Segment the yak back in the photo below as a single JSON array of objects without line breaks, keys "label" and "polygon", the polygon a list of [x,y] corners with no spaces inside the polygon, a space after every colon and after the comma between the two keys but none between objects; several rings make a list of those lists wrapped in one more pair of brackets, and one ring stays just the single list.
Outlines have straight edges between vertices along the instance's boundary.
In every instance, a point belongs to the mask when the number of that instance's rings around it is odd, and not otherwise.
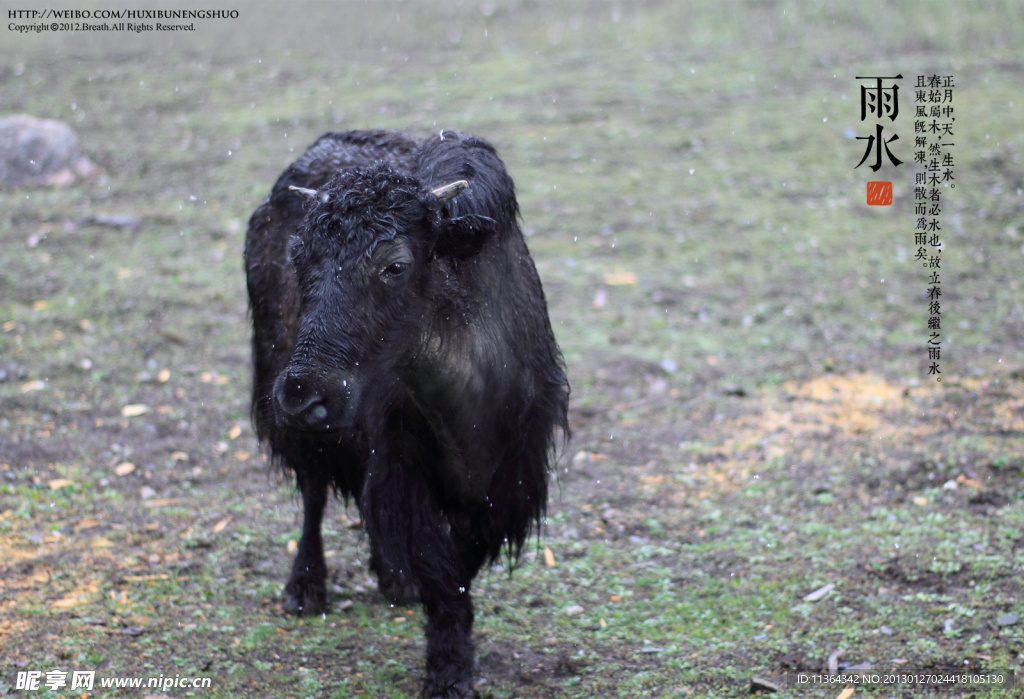
[{"label": "yak back", "polygon": [[365,168],[380,162],[388,163],[398,171],[409,173],[413,167],[420,142],[403,132],[386,130],[363,130],[361,131],[335,132],[325,133],[312,145],[282,174],[274,188],[275,193],[279,190],[301,203],[301,198],[288,191],[288,186],[293,185],[318,190],[342,170],[353,168]]},{"label": "yak back", "polygon": [[548,467],[555,448],[555,427],[568,434],[566,415],[568,387],[560,354],[550,326],[542,286],[518,224],[518,207],[512,180],[492,145],[478,137],[445,131],[422,142],[414,172],[427,189],[464,179],[470,185],[441,210],[442,229],[445,221],[473,215],[491,221],[486,244],[472,257],[442,256],[435,260],[434,317],[425,320],[418,356],[402,377],[445,449],[438,481],[453,500],[483,502],[497,474],[503,468],[512,470],[497,479],[510,478],[513,489],[526,481],[539,487],[530,506],[545,501]]}]

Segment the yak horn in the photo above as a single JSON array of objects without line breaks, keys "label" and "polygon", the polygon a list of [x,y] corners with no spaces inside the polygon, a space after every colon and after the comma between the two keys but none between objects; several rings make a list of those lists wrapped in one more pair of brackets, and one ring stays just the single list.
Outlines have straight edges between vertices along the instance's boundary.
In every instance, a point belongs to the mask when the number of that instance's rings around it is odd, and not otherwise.
[{"label": "yak horn", "polygon": [[440,205],[443,205],[452,199],[467,188],[470,184],[465,180],[459,180],[433,190],[432,193],[439,201]]},{"label": "yak horn", "polygon": [[310,199],[315,199],[318,195],[318,190],[311,189],[290,185],[289,189]]}]

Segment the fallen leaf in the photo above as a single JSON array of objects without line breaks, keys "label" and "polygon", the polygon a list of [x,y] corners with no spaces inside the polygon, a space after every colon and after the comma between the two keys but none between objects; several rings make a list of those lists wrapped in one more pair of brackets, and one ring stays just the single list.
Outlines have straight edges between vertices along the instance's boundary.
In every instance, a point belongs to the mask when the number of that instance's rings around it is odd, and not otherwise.
[{"label": "fallen leaf", "polygon": [[803,601],[808,602],[813,602],[821,600],[829,594],[835,587],[835,583],[830,583],[810,593],[803,598]]},{"label": "fallen leaf", "polygon": [[140,575],[124,576],[124,580],[127,582],[142,582],[160,580],[166,580],[170,578],[169,574],[152,574],[148,575]]},{"label": "fallen leaf", "polygon": [[604,618],[600,618],[602,619],[599,619],[599,625],[601,629],[607,628],[607,623]]},{"label": "fallen leaf", "polygon": [[115,474],[118,476],[124,476],[129,474],[135,471],[136,467],[133,463],[127,462],[122,462],[115,467]]},{"label": "fallen leaf", "polygon": [[927,505],[930,501],[926,498],[921,496],[917,496],[913,498],[913,502],[917,505],[922,506]]},{"label": "fallen leaf", "polygon": [[665,479],[665,475],[660,475],[656,476],[641,476],[640,480],[646,484],[655,485],[662,483]]},{"label": "fallen leaf", "polygon": [[238,451],[235,455],[235,459],[239,462],[245,462],[250,458],[251,454],[248,452],[242,451]]},{"label": "fallen leaf", "polygon": [[123,407],[121,413],[123,417],[133,417],[140,416],[147,413],[152,409],[148,406],[143,404],[130,404]]},{"label": "fallen leaf", "polygon": [[33,303],[32,306],[33,310],[39,312],[47,310],[49,306],[48,302],[44,300],[40,300]]},{"label": "fallen leaf", "polygon": [[289,554],[294,554],[297,550],[297,542],[294,540],[289,540],[286,545],[286,549]]},{"label": "fallen leaf", "polygon": [[545,564],[549,567],[555,567],[556,565],[554,555],[552,551],[549,547],[544,547],[544,556]]},{"label": "fallen leaf", "polygon": [[20,389],[22,393],[27,393],[41,390],[45,389],[46,385],[44,381],[37,380],[25,383],[21,385]]},{"label": "fallen leaf", "polygon": [[572,460],[574,465],[585,465],[592,462],[599,461],[607,461],[610,457],[599,453],[583,451],[579,451],[574,456]]},{"label": "fallen leaf", "polygon": [[753,693],[764,691],[773,692],[780,692],[780,686],[765,677],[755,676],[751,678],[750,692]]},{"label": "fallen leaf", "polygon": [[604,279],[605,283],[612,286],[629,285],[634,285],[638,282],[635,274],[625,271],[621,268],[617,268],[612,272],[604,272]]},{"label": "fallen leaf", "polygon": [[73,593],[51,604],[50,608],[55,610],[68,609],[86,604],[90,601],[88,597],[80,594],[75,594]]},{"label": "fallen leaf", "polygon": [[847,687],[838,695],[837,699],[850,699],[848,698],[854,695],[855,689],[854,687]]},{"label": "fallen leaf", "polygon": [[189,457],[187,453],[182,451],[173,451],[170,457],[172,461],[188,461]]},{"label": "fallen leaf", "polygon": [[228,438],[232,440],[236,439],[240,436],[242,432],[242,428],[238,425],[234,425],[228,433]]},{"label": "fallen leaf", "polygon": [[611,595],[610,597],[610,601],[615,602],[620,602],[622,600],[621,596],[617,595]]},{"label": "fallen leaf", "polygon": [[960,485],[965,485],[972,488],[976,489],[980,489],[980,482],[975,479],[966,477],[963,473],[957,477],[956,482]]},{"label": "fallen leaf", "polygon": [[221,375],[216,372],[205,371],[201,373],[199,377],[200,381],[204,383],[212,383],[216,385],[225,385],[230,380],[228,376]]},{"label": "fallen leaf", "polygon": [[48,482],[48,487],[52,490],[57,490],[73,485],[73,481],[69,479],[55,479]]},{"label": "fallen leaf", "polygon": [[157,380],[161,383],[166,383],[169,381],[171,374],[169,370],[164,369],[159,372],[157,376]]},{"label": "fallen leaf", "polygon": [[155,500],[148,500],[143,503],[145,507],[163,507],[167,506],[180,504],[181,500],[179,499],[157,499]]},{"label": "fallen leaf", "polygon": [[585,609],[581,606],[577,605],[571,605],[564,610],[564,613],[568,616],[577,616],[584,613]]},{"label": "fallen leaf", "polygon": [[231,521],[233,516],[228,516],[220,521],[214,525],[213,530],[214,533],[219,533],[224,530]]},{"label": "fallen leaf", "polygon": [[828,671],[831,676],[838,672],[838,664],[839,658],[843,656],[846,652],[842,649],[837,649],[836,651],[829,655],[827,662]]},{"label": "fallen leaf", "polygon": [[99,587],[92,583],[88,583],[80,587],[73,593],[69,593],[50,605],[50,609],[70,609],[88,604],[94,600],[99,593]]}]

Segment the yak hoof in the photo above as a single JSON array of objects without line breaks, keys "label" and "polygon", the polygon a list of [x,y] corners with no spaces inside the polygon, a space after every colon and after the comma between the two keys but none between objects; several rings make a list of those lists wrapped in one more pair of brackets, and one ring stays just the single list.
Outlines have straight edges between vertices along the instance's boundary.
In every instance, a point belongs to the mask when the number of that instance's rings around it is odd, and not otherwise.
[{"label": "yak hoof", "polygon": [[479,693],[475,690],[470,682],[460,682],[450,686],[442,688],[434,687],[432,682],[428,682],[424,689],[422,696],[432,699],[477,699],[480,697]]},{"label": "yak hoof", "polygon": [[297,616],[311,616],[322,613],[326,610],[326,595],[323,583],[304,583],[292,580],[286,587],[283,609],[286,614]]},{"label": "yak hoof", "polygon": [[448,656],[449,663],[432,669],[428,665],[423,692],[423,697],[452,699],[475,698],[480,696],[473,687],[473,664],[471,655],[468,664],[456,662],[454,657]]},{"label": "yak hoof", "polygon": [[419,586],[403,577],[397,576],[385,576],[378,579],[378,588],[381,593],[387,600],[393,604],[403,606],[416,604],[420,602],[421,598]]},{"label": "yak hoof", "polygon": [[373,554],[370,563],[370,568],[377,575],[379,592],[390,602],[396,605],[410,605],[419,603],[421,599],[421,592],[419,586],[411,577],[388,566],[381,565],[379,557]]}]

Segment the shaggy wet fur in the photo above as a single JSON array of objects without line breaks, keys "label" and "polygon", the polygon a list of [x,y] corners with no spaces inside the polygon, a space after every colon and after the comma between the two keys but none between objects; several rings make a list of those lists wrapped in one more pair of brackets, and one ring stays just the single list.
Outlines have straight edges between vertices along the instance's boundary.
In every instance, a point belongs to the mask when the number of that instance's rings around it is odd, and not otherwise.
[{"label": "shaggy wet fur", "polygon": [[[544,512],[557,435],[568,435],[566,416],[569,389],[539,279],[520,230],[513,183],[490,143],[472,136],[447,131],[421,141],[398,132],[361,131],[325,134],[280,176],[269,197],[250,218],[245,257],[253,330],[253,416],[259,438],[277,463],[295,473],[304,506],[303,532],[286,590],[285,611],[296,614],[316,614],[325,608],[325,566],[320,528],[329,487],[358,504],[371,545],[371,565],[385,594],[395,600],[421,600],[427,615],[426,696],[472,696],[473,663],[471,583],[481,566],[505,554],[514,560]],[[441,202],[433,190],[462,179],[469,185],[448,202]]]}]

